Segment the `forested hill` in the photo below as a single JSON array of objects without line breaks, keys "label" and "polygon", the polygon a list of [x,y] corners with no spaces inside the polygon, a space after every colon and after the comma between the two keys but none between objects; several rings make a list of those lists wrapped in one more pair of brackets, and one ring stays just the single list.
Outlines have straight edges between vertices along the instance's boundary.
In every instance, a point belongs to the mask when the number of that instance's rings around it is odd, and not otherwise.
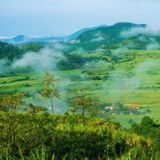
[{"label": "forested hill", "polygon": [[8,58],[7,59],[12,61],[13,59],[17,57],[18,59],[20,57],[22,53],[21,52],[18,47],[14,46],[14,45],[2,42],[0,42],[0,59],[4,58]]},{"label": "forested hill", "polygon": [[77,47],[80,47],[87,51],[94,51],[94,50],[106,48],[113,49],[126,46],[127,48],[134,49],[142,49],[142,50],[146,49],[146,45],[151,42],[155,40],[159,42],[160,42],[160,38],[159,34],[155,34],[151,32],[149,32],[149,30],[145,24],[122,23],[121,23],[117,23],[117,24],[110,26],[103,26],[87,30],[79,35],[74,41],[76,43],[72,43],[73,41],[73,39],[69,41],[72,45],[74,51]]},{"label": "forested hill", "polygon": [[[90,42],[90,41],[94,42],[102,40],[104,42],[102,43],[111,44],[116,42],[120,42],[119,41],[124,39],[125,38],[121,36],[121,34],[123,31],[127,31],[133,28],[143,28],[147,26],[145,24],[141,24],[125,23],[117,23],[111,26],[106,26],[98,27],[94,29],[87,31],[86,31],[77,37],[77,40],[79,40],[84,43]],[[95,39],[98,38],[100,39]]]}]

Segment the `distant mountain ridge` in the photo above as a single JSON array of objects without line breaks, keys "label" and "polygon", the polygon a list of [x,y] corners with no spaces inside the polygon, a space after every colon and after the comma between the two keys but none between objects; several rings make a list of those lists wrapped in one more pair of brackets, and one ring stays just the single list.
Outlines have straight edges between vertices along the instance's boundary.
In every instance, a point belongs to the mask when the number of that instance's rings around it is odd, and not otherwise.
[{"label": "distant mountain ridge", "polygon": [[49,36],[45,37],[31,37],[23,35],[18,35],[12,38],[0,38],[0,41],[8,43],[12,43],[15,44],[20,43],[35,42],[49,42],[62,41],[66,38],[64,37],[51,37],[53,36],[47,37]]},{"label": "distant mountain ridge", "polygon": [[[122,23],[117,23],[113,25],[109,26],[103,25],[94,27],[86,28],[80,30],[68,36],[60,37],[49,36],[43,37],[33,37],[22,35],[18,35],[14,37],[8,38],[0,38],[0,41],[10,43],[16,44],[19,43],[36,42],[50,42],[65,41],[69,41],[75,39],[82,41],[80,42],[84,41],[84,43],[85,43],[92,40],[96,42],[96,41],[100,40],[100,38],[96,40],[96,34],[103,35],[104,35],[104,39],[106,40],[110,38],[112,39],[113,37],[117,38],[117,35],[121,32],[125,30],[127,30],[136,27],[146,27],[146,25],[144,24],[137,24],[125,22],[120,22]],[[102,41],[102,38],[101,39]]]}]

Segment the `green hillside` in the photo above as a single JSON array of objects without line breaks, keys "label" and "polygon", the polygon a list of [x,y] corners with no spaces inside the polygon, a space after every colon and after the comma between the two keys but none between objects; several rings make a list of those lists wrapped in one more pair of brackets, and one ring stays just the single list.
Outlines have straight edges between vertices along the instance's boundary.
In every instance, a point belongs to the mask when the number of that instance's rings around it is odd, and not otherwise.
[{"label": "green hillside", "polygon": [[[55,100],[57,113],[62,113],[68,110],[74,109],[73,102],[78,94],[83,94],[92,100],[92,103],[90,109],[86,111],[90,113],[96,112],[99,117],[110,116],[115,120],[119,122],[126,127],[129,127],[134,121],[139,122],[143,116],[147,115],[159,120],[160,102],[159,96],[160,94],[159,72],[160,66],[160,51],[158,47],[154,47],[160,43],[160,39],[158,35],[140,34],[128,37],[122,37],[122,32],[127,32],[135,28],[145,28],[145,25],[139,25],[128,23],[118,23],[112,26],[103,26],[84,31],[71,43],[71,40],[57,43],[28,43],[20,44],[16,46],[4,43],[1,43],[0,53],[2,64],[0,83],[0,96],[13,93],[24,92],[28,95],[25,100],[27,104],[32,103],[36,105],[44,105],[49,108],[49,103],[41,97],[36,96],[42,88],[43,84],[43,79],[46,72],[49,72],[56,77],[56,84],[61,93],[61,97]],[[7,63],[3,61],[5,59],[10,59]],[[29,58],[31,56],[34,61]],[[104,36],[104,39],[99,39]],[[15,64],[20,65],[15,67]],[[26,63],[26,58],[28,62]]]}]

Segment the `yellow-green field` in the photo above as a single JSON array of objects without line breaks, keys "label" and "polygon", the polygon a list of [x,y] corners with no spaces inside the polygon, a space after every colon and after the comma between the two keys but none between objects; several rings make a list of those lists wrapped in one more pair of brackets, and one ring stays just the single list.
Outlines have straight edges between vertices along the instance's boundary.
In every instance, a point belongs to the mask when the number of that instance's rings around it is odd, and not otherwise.
[{"label": "yellow-green field", "polygon": [[[77,88],[84,88],[87,94],[102,102],[109,103],[113,104],[118,102],[127,105],[135,104],[141,106],[139,110],[141,112],[145,111],[149,108],[150,112],[143,114],[135,115],[137,114],[114,114],[113,116],[117,120],[123,125],[127,127],[131,124],[129,122],[131,119],[137,122],[145,115],[149,115],[156,119],[156,120],[160,120],[160,50],[154,50],[150,51],[142,50],[129,50],[128,54],[135,54],[135,59],[127,61],[121,61],[117,63],[113,63],[109,62],[109,58],[102,53],[88,54],[83,55],[89,58],[96,58],[100,59],[99,63],[92,64],[88,67],[87,65],[80,69],[71,70],[63,71],[53,71],[53,74],[55,74],[58,80],[58,86],[66,92],[66,96],[70,97],[74,96],[67,90],[72,90]],[[41,74],[33,72],[34,73],[29,73],[13,75],[8,76],[0,78],[0,95],[10,93],[17,91],[18,92],[22,91],[31,93],[36,91],[42,84],[42,72]],[[108,76],[108,78],[104,79],[91,79],[90,76],[97,76],[97,75],[101,77]],[[100,64],[101,60],[104,62]],[[112,68],[109,66],[112,65]]]}]

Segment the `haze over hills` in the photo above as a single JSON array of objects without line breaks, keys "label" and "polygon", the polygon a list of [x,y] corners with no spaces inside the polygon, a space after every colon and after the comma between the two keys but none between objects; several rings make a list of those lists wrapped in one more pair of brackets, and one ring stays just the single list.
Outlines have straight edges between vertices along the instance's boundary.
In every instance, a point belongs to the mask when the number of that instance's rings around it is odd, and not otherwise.
[{"label": "haze over hills", "polygon": [[14,44],[24,43],[31,42],[49,42],[62,41],[66,38],[64,37],[51,37],[53,36],[46,37],[30,36],[21,35],[17,35],[17,36],[9,38],[5,38],[1,37],[0,40],[0,41]]},{"label": "haze over hills", "polygon": [[135,27],[144,27],[147,25],[142,24],[124,23],[116,23],[115,25],[109,26],[103,25],[89,28],[85,28],[78,31],[68,36],[61,37],[47,36],[49,37],[37,36],[33,36],[18,35],[14,37],[7,38],[5,37],[1,37],[0,40],[1,41],[14,44],[32,42],[53,42],[62,41],[66,41],[75,40],[73,39],[79,40],[84,43],[87,43],[89,40],[93,42],[103,41],[107,42],[109,40],[107,39],[112,39],[114,42],[113,37],[116,39],[120,32],[125,31],[123,30],[128,30]]}]

